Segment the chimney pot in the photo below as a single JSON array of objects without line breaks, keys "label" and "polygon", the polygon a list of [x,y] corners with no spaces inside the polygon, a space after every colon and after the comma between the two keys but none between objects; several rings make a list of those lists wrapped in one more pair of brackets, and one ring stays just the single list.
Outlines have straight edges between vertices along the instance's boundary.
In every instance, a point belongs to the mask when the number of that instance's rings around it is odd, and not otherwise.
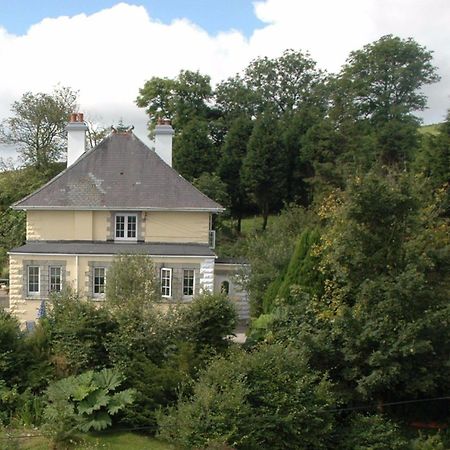
[{"label": "chimney pot", "polygon": [[82,113],[78,113],[78,120],[79,122],[83,122],[84,120],[84,114]]},{"label": "chimney pot", "polygon": [[71,113],[70,118],[70,122],[77,122],[78,117],[77,113]]}]

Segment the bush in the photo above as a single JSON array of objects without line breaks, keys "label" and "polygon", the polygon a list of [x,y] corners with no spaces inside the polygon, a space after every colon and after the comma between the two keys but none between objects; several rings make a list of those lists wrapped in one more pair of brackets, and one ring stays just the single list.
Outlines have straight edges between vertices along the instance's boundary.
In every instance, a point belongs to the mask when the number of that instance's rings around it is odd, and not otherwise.
[{"label": "bush", "polygon": [[446,450],[448,447],[445,446],[439,433],[432,435],[428,436],[420,435],[419,438],[413,440],[411,444],[411,450]]},{"label": "bush", "polygon": [[399,427],[393,422],[381,415],[374,415],[366,416],[362,414],[355,414],[350,421],[349,427],[344,430],[342,439],[338,448],[342,450],[407,450],[409,446],[405,438],[400,434]]},{"label": "bush", "polygon": [[184,448],[204,448],[212,442],[250,450],[263,448],[278,449],[327,449],[331,442],[334,420],[332,414],[325,412],[335,401],[331,383],[324,377],[310,372],[303,363],[300,353],[293,349],[275,345],[263,346],[252,353],[246,353],[241,350],[235,350],[227,357],[218,357],[202,373],[198,381],[194,386],[194,393],[191,400],[180,399],[176,407],[169,409],[167,414],[159,417],[160,434],[162,438],[170,441]]},{"label": "bush", "polygon": [[237,322],[237,313],[233,304],[226,295],[219,294],[204,293],[194,299],[192,303],[185,309],[182,318],[185,333],[187,338],[199,347],[210,346],[216,349],[222,349],[227,346],[228,342],[225,338],[233,333]]},{"label": "bush", "polygon": [[109,365],[109,359],[106,347],[107,334],[116,329],[116,324],[107,310],[81,298],[69,289],[61,293],[52,295],[50,308],[47,319],[49,328],[53,361],[56,367],[57,374],[65,376],[69,374],[76,374],[89,369],[98,369]]}]

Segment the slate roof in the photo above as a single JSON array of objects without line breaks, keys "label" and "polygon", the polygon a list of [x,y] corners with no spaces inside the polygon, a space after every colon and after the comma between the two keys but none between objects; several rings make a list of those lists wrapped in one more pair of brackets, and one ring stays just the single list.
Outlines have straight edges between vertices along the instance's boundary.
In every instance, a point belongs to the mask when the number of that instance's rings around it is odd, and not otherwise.
[{"label": "slate roof", "polygon": [[73,164],[38,190],[13,205],[14,209],[45,209],[96,210],[100,209],[115,210],[159,210],[204,211],[217,212],[223,210],[221,206],[199,191],[167,164],[132,133],[113,133],[105,139],[95,148],[85,153]]},{"label": "slate roof", "polygon": [[125,243],[81,241],[36,241],[32,242],[28,242],[24,245],[19,247],[14,248],[8,253],[17,254],[33,254],[96,255],[140,254],[145,254],[151,256],[187,256],[210,257],[215,257],[215,253],[205,244],[159,243]]}]

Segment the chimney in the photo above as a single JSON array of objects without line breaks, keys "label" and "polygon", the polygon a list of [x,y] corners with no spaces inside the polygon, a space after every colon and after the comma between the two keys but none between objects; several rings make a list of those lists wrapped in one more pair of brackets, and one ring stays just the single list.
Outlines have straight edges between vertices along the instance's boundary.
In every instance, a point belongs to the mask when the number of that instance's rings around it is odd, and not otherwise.
[{"label": "chimney", "polygon": [[70,120],[66,127],[66,130],[68,134],[67,164],[67,167],[71,166],[86,150],[86,132],[88,128],[84,121],[84,117],[83,113],[72,113],[70,116]]},{"label": "chimney", "polygon": [[163,119],[159,118],[157,124],[155,128],[155,150],[158,156],[167,164],[172,167],[172,140],[174,133],[174,131],[171,125],[171,121],[168,119]]}]

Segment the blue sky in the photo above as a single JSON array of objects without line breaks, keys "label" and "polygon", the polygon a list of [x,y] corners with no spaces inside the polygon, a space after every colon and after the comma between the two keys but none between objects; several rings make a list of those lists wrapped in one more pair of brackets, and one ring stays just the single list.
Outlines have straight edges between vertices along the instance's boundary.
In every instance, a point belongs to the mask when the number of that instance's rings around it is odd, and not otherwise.
[{"label": "blue sky", "polygon": [[[128,4],[144,6],[151,17],[169,23],[174,19],[183,17],[187,18],[212,34],[231,29],[236,29],[248,37],[255,29],[264,25],[255,17],[252,0],[148,0],[146,1],[127,1]],[[25,34],[29,27],[47,17],[71,16],[83,13],[88,15],[113,6],[119,2],[111,0],[0,0],[0,24],[7,29],[9,33],[20,35]]]}]

